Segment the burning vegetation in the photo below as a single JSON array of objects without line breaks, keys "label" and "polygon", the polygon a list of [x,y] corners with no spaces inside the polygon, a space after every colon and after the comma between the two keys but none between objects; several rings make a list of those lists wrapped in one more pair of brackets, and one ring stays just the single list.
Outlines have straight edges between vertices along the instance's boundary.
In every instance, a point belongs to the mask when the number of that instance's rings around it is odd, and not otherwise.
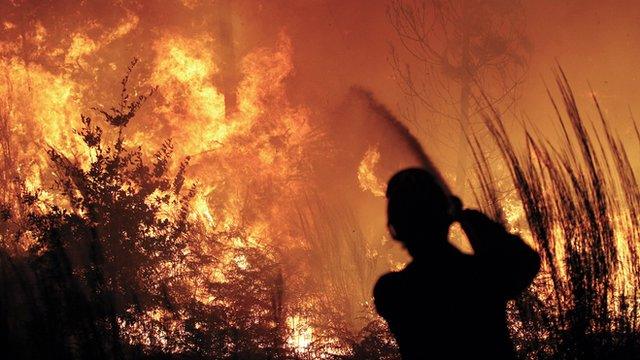
[{"label": "burning vegetation", "polygon": [[[154,9],[134,4],[99,20],[84,21],[83,11],[100,12],[105,9],[63,5],[49,16],[21,17],[52,5],[0,5],[5,14],[0,41],[0,209],[0,347],[7,358],[338,359],[398,359],[396,347],[383,322],[372,311],[371,288],[380,273],[403,266],[407,257],[390,245],[383,216],[385,178],[402,166],[426,163],[418,143],[372,95],[355,88],[335,113],[334,127],[319,125],[317,112],[288,98],[287,79],[294,71],[292,42],[284,30],[273,43],[236,53],[224,12],[204,16],[205,28],[184,20],[201,9],[197,1],[182,1],[164,29],[148,23],[137,14]],[[559,146],[528,130],[524,152],[516,146],[499,113],[488,113],[484,121],[504,161],[491,161],[488,146],[471,137],[478,179],[473,181],[478,205],[524,235],[543,255],[544,270],[526,294],[510,306],[509,320],[517,349],[522,358],[614,358],[638,353],[639,226],[640,192],[629,154],[636,151],[640,135],[626,143],[615,136],[603,115],[597,125],[583,120],[564,75],[558,81],[566,112],[553,102],[565,138]]]},{"label": "burning vegetation", "polygon": [[[148,56],[124,65],[109,52],[122,46],[122,37],[145,38],[147,29],[132,11],[123,18],[97,21],[83,29],[57,23],[50,17],[19,23],[20,6],[6,5],[17,16],[4,24],[8,36],[0,42],[2,167],[2,300],[2,337],[9,356],[19,358],[123,358],[152,357],[197,358],[253,358],[362,357],[395,356],[395,349],[383,326],[369,309],[370,285],[387,264],[376,264],[364,233],[355,231],[349,211],[322,204],[322,199],[313,194],[311,160],[328,149],[321,144],[321,131],[311,125],[308,108],[288,102],[284,81],[293,70],[291,41],[283,32],[273,46],[249,50],[226,75],[229,58],[218,59],[212,49],[222,47],[210,37],[164,31],[136,52]],[[118,89],[102,79],[104,73],[125,74]],[[334,215],[337,222],[330,227],[322,223]],[[65,25],[74,31],[62,34]],[[327,249],[330,240],[339,246]]]},{"label": "burning vegetation", "polygon": [[[633,121],[634,135],[624,142],[613,132],[594,94],[592,100],[599,116],[595,123],[584,120],[565,74],[560,68],[556,80],[562,103],[551,102],[556,112],[558,125],[562,130],[562,139],[557,146],[533,131],[525,129],[526,151],[518,151],[500,115],[496,112],[485,117],[485,122],[508,169],[519,209],[520,216],[510,216],[512,221],[519,217],[525,220],[527,237],[537,246],[543,258],[544,270],[527,294],[513,304],[511,316],[513,336],[523,356],[531,358],[573,359],[578,358],[611,359],[637,358],[640,350],[638,339],[638,247],[640,236],[638,229],[639,184],[629,154],[637,151],[640,141],[637,124]],[[479,182],[478,201],[496,218],[506,222],[505,202],[500,200],[502,191],[479,143],[474,140]]]},{"label": "burning vegetation", "polygon": [[[126,133],[136,114],[156,90],[131,99],[127,86],[135,60],[123,81],[120,104],[108,109],[96,108],[100,121],[82,115],[82,126],[71,133],[76,152],[65,153],[53,144],[42,149],[47,157],[36,176],[51,176],[36,183],[28,183],[25,175],[17,173],[11,182],[18,191],[3,206],[3,302],[6,315],[3,331],[16,328],[25,332],[13,334],[7,345],[12,354],[28,357],[87,358],[135,357],[172,354],[178,358],[198,357],[291,358],[302,356],[355,356],[362,351],[381,351],[393,354],[393,346],[377,319],[357,319],[360,308],[348,309],[350,318],[345,320],[340,307],[332,305],[336,298],[312,291],[326,286],[305,287],[303,283],[314,279],[303,260],[290,265],[292,258],[281,254],[286,251],[310,257],[314,251],[305,252],[306,241],[295,239],[290,226],[276,226],[287,210],[272,198],[296,195],[296,179],[288,179],[297,168],[287,161],[297,161],[305,149],[296,149],[294,135],[275,140],[268,129],[278,134],[278,124],[252,124],[246,131],[260,131],[247,136],[236,122],[229,128],[240,129],[226,136],[256,150],[236,165],[243,169],[222,169],[231,165],[226,149],[208,155],[198,154],[228,173],[244,172],[242,184],[225,182],[226,175],[194,167],[192,156],[175,161],[175,144],[165,140],[151,156],[129,139]],[[317,230],[317,246],[331,230],[316,222],[301,227],[310,234]],[[347,271],[340,291],[350,292],[350,283],[363,283],[350,275],[351,269],[337,268],[326,271]],[[197,173],[221,178],[219,186],[214,182],[198,185]],[[357,260],[361,237],[354,236],[350,249]],[[373,341],[378,347],[358,349],[359,341]],[[358,322],[366,331],[359,336],[353,322]],[[236,191],[251,199],[230,197]],[[293,131],[292,122],[281,131]],[[13,161],[7,150],[5,160]],[[348,218],[343,225],[347,234]]]}]

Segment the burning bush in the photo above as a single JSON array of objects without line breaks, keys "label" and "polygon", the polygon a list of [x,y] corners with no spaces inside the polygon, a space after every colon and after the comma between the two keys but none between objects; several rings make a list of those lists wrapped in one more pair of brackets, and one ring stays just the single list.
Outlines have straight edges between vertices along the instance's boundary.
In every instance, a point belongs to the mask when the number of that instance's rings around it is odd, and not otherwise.
[{"label": "burning bush", "polygon": [[[73,158],[51,146],[47,151],[51,172],[56,180],[53,189],[21,187],[19,214],[10,203],[4,205],[0,283],[2,293],[0,308],[4,315],[0,330],[8,354],[17,358],[135,358],[140,357],[274,359],[339,356],[343,358],[393,358],[396,349],[384,329],[374,317],[357,326],[340,322],[344,314],[336,313],[334,320],[319,324],[301,316],[300,304],[315,303],[323,297],[329,304],[306,311],[306,316],[318,316],[321,309],[331,312],[340,305],[331,303],[332,298],[308,293],[288,284],[277,249],[254,241],[253,229],[236,222],[211,232],[210,223],[193,216],[192,206],[198,206],[198,188],[186,176],[189,158],[182,161],[172,170],[172,143],[166,140],[148,161],[141,146],[131,146],[125,130],[152,92],[132,99],[126,89],[134,61],[122,83],[123,87],[119,105],[110,109],[96,109],[102,119],[101,123],[82,115],[82,127],[74,131],[85,151]],[[349,315],[352,319],[359,310],[351,309]]]}]

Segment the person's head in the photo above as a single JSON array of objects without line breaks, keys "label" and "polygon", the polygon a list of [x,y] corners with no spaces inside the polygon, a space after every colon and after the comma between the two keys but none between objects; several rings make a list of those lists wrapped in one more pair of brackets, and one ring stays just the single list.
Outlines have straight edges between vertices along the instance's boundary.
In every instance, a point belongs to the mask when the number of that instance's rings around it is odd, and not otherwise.
[{"label": "person's head", "polygon": [[397,240],[402,242],[412,256],[420,253],[429,248],[441,245],[448,241],[447,236],[449,227],[453,220],[450,199],[436,178],[426,170],[418,168],[409,168],[396,173],[389,181],[386,192],[388,224],[391,235]]}]

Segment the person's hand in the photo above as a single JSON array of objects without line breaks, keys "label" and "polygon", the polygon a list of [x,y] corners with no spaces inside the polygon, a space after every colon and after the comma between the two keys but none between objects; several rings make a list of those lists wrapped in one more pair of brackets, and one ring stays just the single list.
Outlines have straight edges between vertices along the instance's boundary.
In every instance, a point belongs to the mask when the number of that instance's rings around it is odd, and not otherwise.
[{"label": "person's hand", "polygon": [[473,242],[472,238],[482,237],[485,238],[495,238],[501,236],[501,234],[506,233],[506,231],[503,225],[493,220],[481,211],[474,209],[464,209],[459,212],[458,221],[465,232],[469,240]]},{"label": "person's hand", "polygon": [[472,226],[479,223],[495,223],[489,217],[479,210],[466,208],[468,209],[462,209],[459,211],[457,221],[460,222],[463,227],[468,226]]},{"label": "person's hand", "polygon": [[459,221],[462,214],[463,208],[463,204],[460,198],[454,195],[453,194],[450,198],[450,207],[451,205],[450,213],[453,221]]}]

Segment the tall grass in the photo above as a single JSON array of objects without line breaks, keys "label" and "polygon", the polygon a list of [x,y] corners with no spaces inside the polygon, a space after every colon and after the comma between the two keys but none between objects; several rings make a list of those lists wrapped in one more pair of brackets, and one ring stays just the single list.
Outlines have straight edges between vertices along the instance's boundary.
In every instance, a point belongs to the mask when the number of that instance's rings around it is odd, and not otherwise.
[{"label": "tall grass", "polygon": [[[495,110],[485,116],[485,123],[493,138],[510,176],[510,183],[522,208],[533,242],[543,257],[543,270],[527,293],[511,306],[510,314],[514,340],[522,358],[548,359],[627,359],[640,357],[640,342],[638,328],[638,287],[640,283],[640,191],[635,170],[629,156],[629,149],[638,153],[640,137],[636,123],[634,137],[625,142],[618,137],[605,117],[596,97],[592,99],[599,118],[595,121],[587,120],[581,113],[564,72],[560,68],[555,76],[561,103],[550,94],[561,136],[560,144],[550,142],[537,131],[524,129],[525,151],[518,151],[512,133],[508,131],[499,113]],[[502,190],[498,185],[495,165],[486,160],[486,146],[471,138],[478,176],[477,199],[485,211],[504,221]]]}]

